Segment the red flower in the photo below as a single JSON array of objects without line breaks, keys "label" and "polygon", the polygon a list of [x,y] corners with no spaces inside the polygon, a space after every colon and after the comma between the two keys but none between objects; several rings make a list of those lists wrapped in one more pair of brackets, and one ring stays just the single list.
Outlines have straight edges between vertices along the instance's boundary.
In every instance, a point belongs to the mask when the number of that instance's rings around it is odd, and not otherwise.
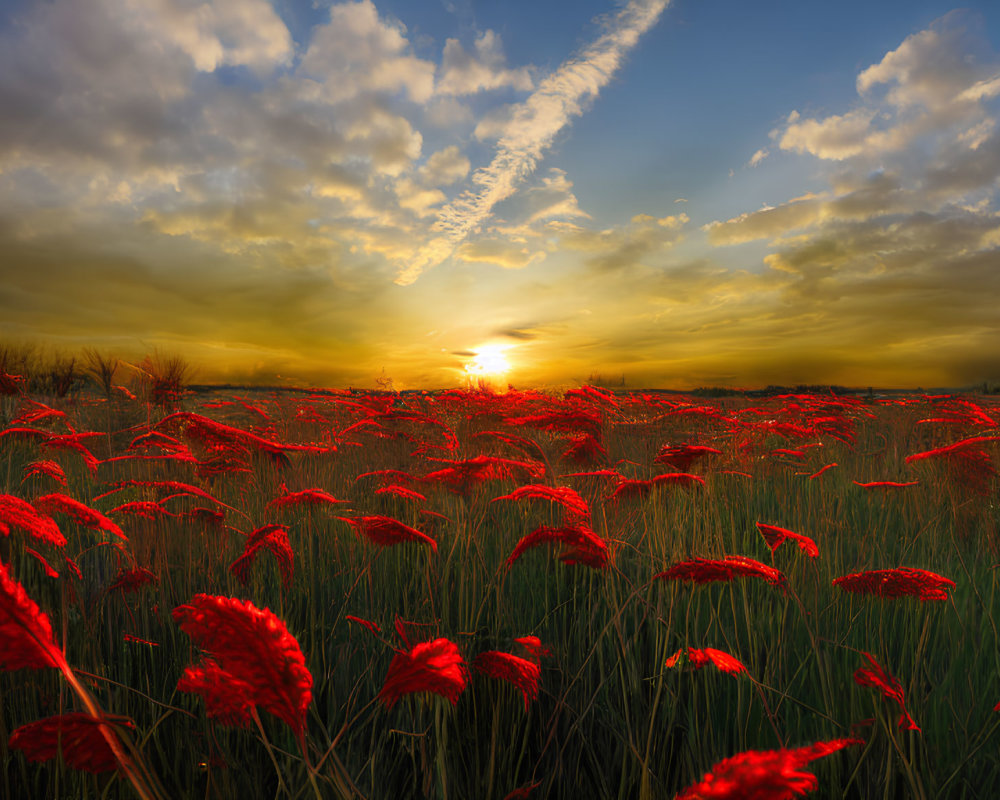
[{"label": "red flower", "polygon": [[122,513],[154,520],[166,517],[174,517],[176,515],[168,511],[158,503],[150,501],[131,501],[116,507],[110,510],[108,514]]},{"label": "red flower", "polygon": [[571,437],[566,448],[561,454],[560,459],[578,464],[587,464],[598,463],[607,456],[607,451],[598,436],[588,432],[583,432]]},{"label": "red flower", "polygon": [[515,638],[514,641],[524,647],[531,659],[538,663],[542,657],[550,657],[552,654],[550,650],[542,645],[539,637],[533,635],[529,635],[524,637]]},{"label": "red flower", "polygon": [[259,552],[263,549],[270,551],[275,557],[282,575],[282,586],[287,589],[292,580],[294,555],[289,542],[287,525],[271,524],[257,529],[248,536],[242,555],[231,565],[230,570],[244,586],[248,583],[250,568]]},{"label": "red flower", "polygon": [[794,541],[804,553],[814,558],[819,556],[818,548],[814,540],[804,535],[779,527],[757,522],[757,526],[773,553],[781,543],[787,540]]},{"label": "red flower", "polygon": [[655,579],[690,580],[696,583],[706,583],[714,581],[728,581],[738,577],[759,577],[774,585],[785,585],[786,577],[779,571],[750,558],[742,556],[726,556],[721,560],[696,558],[673,565],[669,569],[654,576]]},{"label": "red flower", "polygon": [[935,573],[921,569],[898,568],[855,573],[836,578],[831,583],[846,591],[862,594],[869,594],[886,598],[909,596],[918,597],[922,602],[929,600],[942,601],[948,599],[947,590],[955,587],[955,582]]},{"label": "red flower", "polygon": [[439,638],[431,641],[416,643],[410,650],[397,652],[391,663],[379,697],[390,710],[403,695],[415,692],[430,692],[446,697],[454,706],[466,685],[469,673],[456,644],[447,639]]},{"label": "red flower", "polygon": [[119,589],[124,593],[135,593],[143,586],[149,584],[158,582],[157,576],[149,570],[141,567],[129,570],[121,569],[113,583],[105,590],[109,593],[114,590]]},{"label": "red flower", "polygon": [[541,786],[541,782],[538,781],[513,790],[505,796],[503,800],[527,800],[536,789]]},{"label": "red flower", "polygon": [[0,564],[0,654],[0,668],[7,670],[30,668],[62,667],[65,663],[65,658],[54,642],[52,627],[48,617],[27,594],[22,585],[10,577],[6,565]]},{"label": "red flower", "polygon": [[199,664],[187,667],[177,685],[178,691],[199,694],[205,703],[208,717],[217,721],[223,725],[235,727],[247,727],[252,719],[251,712],[254,704],[250,699],[253,695],[253,686],[224,670],[214,660],[206,659]]},{"label": "red flower", "polygon": [[65,473],[62,468],[57,462],[50,460],[37,460],[25,466],[23,474],[22,483],[32,476],[37,475],[45,475],[63,486],[67,485]]},{"label": "red flower", "polygon": [[361,625],[371,631],[372,633],[377,634],[381,632],[380,626],[375,622],[351,615],[345,615],[345,619],[350,622]]},{"label": "red flower", "polygon": [[68,542],[53,519],[42,514],[31,504],[13,495],[0,494],[0,535],[9,535],[12,529],[19,529],[38,541],[44,542],[57,547],[64,547]]},{"label": "red flower", "polygon": [[788,800],[818,788],[818,780],[814,774],[802,771],[804,767],[812,761],[849,746],[864,743],[857,739],[837,739],[797,748],[763,751],[746,751],[721,761],[697,783],[690,786],[676,796],[675,800]]},{"label": "red flower", "polygon": [[561,542],[567,546],[559,556],[562,562],[568,564],[581,563],[596,569],[602,569],[607,566],[609,558],[608,547],[602,538],[583,524],[556,528],[548,526],[541,526],[522,538],[506,561],[508,570],[518,558],[527,550],[538,546],[546,542]]},{"label": "red flower", "polygon": [[80,439],[88,436],[101,435],[93,433],[53,435],[41,442],[40,447],[57,450],[71,450],[79,454],[83,460],[86,467],[92,474],[96,475],[99,463],[98,459],[87,447],[83,445]]},{"label": "red flower", "polygon": [[119,526],[100,512],[73,498],[61,493],[53,493],[37,498],[33,503],[34,507],[41,512],[49,514],[56,513],[63,513],[71,517],[79,524],[92,529],[112,534],[123,540],[128,541],[126,537]]},{"label": "red flower", "polygon": [[391,484],[375,490],[375,494],[386,494],[395,496],[407,500],[412,500],[421,502],[427,500],[426,496],[412,489],[396,484]]},{"label": "red flower", "polygon": [[41,565],[46,575],[51,578],[55,579],[59,577],[59,573],[55,570],[41,554],[29,547],[25,546],[24,551],[26,555],[29,555],[38,561]]},{"label": "red flower", "polygon": [[414,541],[430,545],[433,551],[437,552],[437,543],[433,538],[399,521],[389,517],[380,515],[371,515],[353,518],[338,518],[354,527],[357,534],[365,536],[377,545],[386,546],[397,544],[404,541]]},{"label": "red flower", "polygon": [[247,701],[261,707],[284,721],[301,737],[305,730],[306,711],[312,699],[312,677],[305,665],[305,659],[297,642],[280,619],[267,609],[260,610],[251,603],[232,598],[199,594],[188,604],[174,608],[173,617],[182,629],[228,675],[250,687],[246,695]]},{"label": "red flower", "polygon": [[522,691],[526,713],[531,700],[537,700],[539,690],[538,686],[541,672],[539,664],[534,661],[529,660],[500,651],[486,651],[477,655],[472,664],[473,668],[485,675],[507,681],[511,683]]},{"label": "red flower", "polygon": [[975,436],[950,445],[910,455],[906,459],[906,463],[932,458],[941,459],[948,465],[954,477],[975,491],[982,494],[987,493],[990,481],[996,471],[988,453],[976,446],[980,444],[1000,440],[1000,436]]},{"label": "red flower", "polygon": [[897,679],[882,668],[869,653],[864,652],[860,654],[867,660],[870,669],[860,668],[854,674],[855,682],[861,686],[869,686],[878,689],[884,697],[897,703],[902,711],[897,725],[907,730],[921,731],[905,708],[903,690]]},{"label": "red flower", "polygon": [[814,473],[808,476],[808,480],[814,480],[819,477],[827,471],[838,466],[837,462],[833,462],[824,466]]},{"label": "red flower", "polygon": [[660,449],[653,461],[654,464],[671,464],[683,472],[688,472],[692,463],[710,454],[722,454],[722,451],[712,447],[686,444],[677,446],[672,446],[665,444]]},{"label": "red flower", "polygon": [[564,521],[568,524],[589,523],[590,519],[590,510],[586,501],[574,490],[568,487],[554,487],[538,484],[521,487],[506,495],[495,498],[490,502],[505,500],[520,501],[526,499],[543,499],[559,504],[565,511]]},{"label": "red flower", "polygon": [[[74,769],[95,773],[114,770],[120,765],[105,735],[115,736],[111,730],[104,732],[101,728],[108,728],[108,722],[97,719],[85,713],[75,712],[42,719],[17,728],[10,737],[9,747],[23,751],[28,760],[37,762],[54,759],[60,751],[67,765]],[[133,727],[131,723],[122,721],[118,723]]]},{"label": "red flower", "polygon": [[324,490],[314,488],[300,491],[287,493],[274,499],[268,503],[267,508],[287,508],[308,505],[326,504],[331,505],[348,503],[348,501],[337,499]]},{"label": "red flower", "polygon": [[670,668],[675,667],[685,655],[687,659],[696,669],[700,669],[710,663],[723,672],[736,675],[741,673],[748,674],[746,666],[736,658],[722,651],[711,648],[696,649],[698,648],[686,648],[686,654],[684,649],[679,650],[665,661],[665,667]]},{"label": "red flower", "polygon": [[699,487],[704,487],[706,481],[700,476],[684,472],[667,473],[654,476],[651,480],[652,486],[673,485],[688,487],[694,486]]}]

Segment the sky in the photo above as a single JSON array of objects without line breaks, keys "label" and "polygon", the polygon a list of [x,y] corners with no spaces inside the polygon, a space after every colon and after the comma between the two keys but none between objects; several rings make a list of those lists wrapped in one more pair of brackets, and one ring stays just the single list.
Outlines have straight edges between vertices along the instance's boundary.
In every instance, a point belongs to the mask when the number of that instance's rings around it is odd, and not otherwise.
[{"label": "sky", "polygon": [[359,0],[0,0],[0,340],[71,352],[91,347],[129,359],[154,351],[188,358],[199,381],[423,389],[463,386],[476,375],[521,388],[623,382],[627,388],[820,384],[892,387],[961,386],[1000,381],[1000,7],[992,0],[959,7],[933,0],[753,3],[745,0]]}]

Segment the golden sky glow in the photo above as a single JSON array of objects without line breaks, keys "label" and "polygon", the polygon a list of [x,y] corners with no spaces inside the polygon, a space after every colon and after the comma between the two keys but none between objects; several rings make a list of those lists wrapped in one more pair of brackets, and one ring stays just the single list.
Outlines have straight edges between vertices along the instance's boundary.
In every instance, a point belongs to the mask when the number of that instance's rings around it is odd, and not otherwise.
[{"label": "golden sky glow", "polygon": [[180,0],[57,0],[9,4],[0,18],[0,338],[74,350],[94,346],[131,359],[156,349],[190,358],[201,380],[373,387],[382,373],[398,388],[449,388],[480,374],[521,387],[574,384],[597,379],[633,387],[818,383],[869,386],[957,386],[1000,380],[1000,57],[990,39],[1000,25],[1000,12],[988,1],[954,12],[948,4],[875,4],[854,0],[829,8],[722,0],[711,9],[692,0],[515,4],[214,0],[196,8]]}]

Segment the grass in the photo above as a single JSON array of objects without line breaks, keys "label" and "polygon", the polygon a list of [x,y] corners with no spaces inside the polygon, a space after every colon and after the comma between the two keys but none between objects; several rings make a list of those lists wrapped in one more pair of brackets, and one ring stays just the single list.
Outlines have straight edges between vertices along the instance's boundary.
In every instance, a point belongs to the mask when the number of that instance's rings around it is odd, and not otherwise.
[{"label": "grass", "polygon": [[[400,417],[372,416],[382,427],[337,434],[387,402],[383,395],[216,397],[209,404],[171,392],[169,402],[278,442],[337,444],[336,453],[286,453],[288,465],[235,448],[228,454],[246,470],[199,476],[198,465],[164,461],[108,461],[168,411],[114,394],[53,401],[77,430],[103,433],[84,442],[102,462],[93,476],[76,453],[13,437],[0,438],[1,492],[29,499],[58,489],[104,512],[131,500],[162,499],[162,495],[136,486],[97,500],[115,481],[167,479],[195,483],[235,510],[216,528],[191,518],[115,516],[130,540],[121,550],[94,531],[59,516],[68,546],[43,552],[62,577],[51,580],[24,547],[43,549],[19,533],[0,538],[2,562],[50,617],[67,659],[104,711],[134,720],[136,749],[168,797],[503,798],[516,788],[536,785],[529,797],[670,798],[731,755],[856,735],[865,743],[812,763],[820,798],[976,798],[1000,782],[997,570],[1000,524],[995,477],[983,496],[938,462],[904,463],[909,454],[993,430],[916,422],[940,414],[943,400],[824,407],[831,398],[761,400],[762,414],[743,414],[748,401],[730,398],[710,401],[745,424],[675,410],[665,400],[620,394],[620,409],[602,409],[609,463],[634,479],[672,470],[651,464],[659,445],[698,442],[725,452],[692,468],[706,479],[705,490],[655,489],[647,498],[606,505],[609,485],[598,478],[558,478],[581,467],[560,461],[564,435],[521,428],[545,453],[547,484],[574,486],[590,503],[594,530],[611,543],[615,558],[605,571],[563,564],[554,545],[528,551],[507,571],[503,564],[520,538],[540,524],[559,525],[559,510],[546,503],[488,502],[521,484],[510,478],[484,481],[463,495],[430,486],[424,507],[448,519],[419,514],[421,505],[374,493],[375,483],[357,474],[387,468],[422,474],[445,466],[426,458],[468,458],[484,452],[522,460],[526,456],[474,432],[503,429],[502,417],[560,408],[570,401],[529,395],[396,398],[396,410],[431,416],[457,431],[459,448],[412,456],[420,441],[441,444],[440,427]],[[266,713],[246,730],[214,724],[198,696],[176,692],[177,680],[199,654],[170,613],[198,593],[238,597],[273,610],[300,644],[314,681],[306,734],[308,764],[287,725]],[[411,694],[389,711],[376,699],[400,642],[392,628],[397,617],[457,643],[468,663],[482,650],[515,651],[514,638],[534,633],[553,653],[541,662],[540,696],[525,713],[520,690],[476,674],[454,706],[435,694]],[[54,670],[0,672],[0,752],[6,765],[1,797],[131,797],[134,788],[116,772],[90,776],[55,761],[32,763],[6,745],[15,727],[80,706]],[[837,575],[902,566],[929,569],[957,582],[945,603],[851,595],[830,585]],[[651,578],[678,560],[748,555],[785,573],[788,591],[754,578],[700,585]],[[274,521],[288,525],[296,575],[287,591],[271,554],[260,554],[245,587],[228,571],[252,529]],[[338,516],[389,515],[436,538],[438,550],[411,543],[381,548],[359,539]],[[853,679],[867,651],[901,681],[906,707],[923,732],[901,730],[898,707]],[[855,426],[853,445],[824,434],[791,441],[749,422],[811,420],[822,414],[846,417]],[[669,656],[683,647],[716,647],[746,663],[751,677],[663,666]],[[352,505],[276,512],[266,506],[287,489],[319,487]],[[815,561],[787,542],[772,554],[754,524],[760,520],[815,539],[821,554]],[[122,566],[149,567],[159,580],[133,594],[105,591]],[[21,481],[27,463],[53,457],[66,469],[67,488],[39,475]],[[13,425],[25,402],[17,395],[0,398],[1,428]],[[865,490],[853,482],[920,480],[906,490]],[[766,453],[819,441],[801,460]],[[205,503],[180,496],[162,503],[174,513]],[[349,614],[378,623],[379,635],[345,619]],[[63,568],[65,555],[77,561],[82,581]],[[65,423],[53,417],[42,427],[63,434]],[[209,454],[198,442],[187,442],[202,462]],[[812,481],[808,476],[832,461],[839,464]]]}]

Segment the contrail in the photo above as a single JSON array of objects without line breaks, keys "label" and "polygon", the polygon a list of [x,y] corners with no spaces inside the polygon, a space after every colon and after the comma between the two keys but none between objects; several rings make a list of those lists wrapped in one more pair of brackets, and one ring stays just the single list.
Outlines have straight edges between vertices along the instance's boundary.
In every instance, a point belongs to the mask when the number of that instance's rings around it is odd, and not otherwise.
[{"label": "contrail", "polygon": [[414,261],[401,271],[396,280],[397,284],[406,285],[416,280],[425,269],[439,264],[453,253],[456,247],[488,216],[495,205],[513,194],[521,181],[531,173],[556,136],[575,117],[582,115],[585,103],[595,97],[610,80],[640,37],[656,23],[670,0],[632,0],[608,21],[604,33],[581,52],[563,63],[556,71],[541,82],[535,92],[516,108],[490,164],[474,173],[472,181],[480,187],[478,191],[468,190],[440,211],[434,227],[441,234],[422,247]]}]

